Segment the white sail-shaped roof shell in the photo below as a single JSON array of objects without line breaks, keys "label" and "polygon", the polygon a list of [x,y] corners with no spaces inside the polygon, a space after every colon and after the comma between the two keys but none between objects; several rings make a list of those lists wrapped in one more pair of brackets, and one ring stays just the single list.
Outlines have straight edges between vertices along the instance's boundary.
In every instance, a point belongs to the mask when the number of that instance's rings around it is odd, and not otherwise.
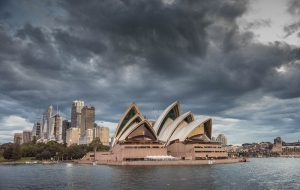
[{"label": "white sail-shaped roof shell", "polygon": [[[112,145],[113,147],[115,143],[116,143],[118,139],[122,134],[123,132],[124,134],[125,126],[127,127],[130,121],[132,121],[132,118],[128,121],[127,122],[121,131],[119,133],[119,130],[125,118],[130,111],[131,109],[135,109],[136,111],[135,116],[134,114],[134,118],[138,113],[141,117],[142,115],[139,108],[136,103],[137,102],[133,102],[126,110],[122,116],[122,118],[121,118],[115,131],[115,132],[113,140]],[[143,116],[142,119],[144,119]]]},{"label": "white sail-shaped roof shell", "polygon": [[153,127],[157,134],[159,129],[159,128],[164,119],[170,111],[172,109],[176,106],[178,106],[179,114],[180,116],[181,114],[180,108],[179,101],[177,101],[175,102],[166,108],[159,117],[155,123],[155,125]]},{"label": "white sail-shaped roof shell", "polygon": [[193,119],[193,115],[191,111],[186,113],[185,113],[181,115],[177,118],[170,124],[162,129],[162,130],[159,136],[158,137],[159,140],[165,142],[167,142],[180,123],[187,117],[190,115],[191,115]]},{"label": "white sail-shaped roof shell", "polygon": [[140,122],[132,125],[125,131],[117,141],[124,141],[127,137],[128,136],[137,128],[143,124],[145,123],[151,131],[157,140],[157,136],[155,132],[151,126],[151,124],[146,120],[144,120]]},{"label": "white sail-shaped roof shell", "polygon": [[132,122],[136,119],[138,119],[138,117],[141,121],[145,118],[143,116],[138,113],[136,114],[135,115],[135,116],[130,119],[123,128],[119,134],[116,138],[117,139],[125,132],[123,131],[127,131],[126,130],[131,123]]},{"label": "white sail-shaped roof shell", "polygon": [[175,130],[173,134],[167,143],[166,146],[170,144],[170,142],[171,142],[178,139],[181,142],[183,142],[194,129],[203,123],[207,122],[208,121],[212,119],[210,118],[206,118],[208,119],[204,119],[196,120],[192,122],[185,126],[184,125],[179,127]]}]

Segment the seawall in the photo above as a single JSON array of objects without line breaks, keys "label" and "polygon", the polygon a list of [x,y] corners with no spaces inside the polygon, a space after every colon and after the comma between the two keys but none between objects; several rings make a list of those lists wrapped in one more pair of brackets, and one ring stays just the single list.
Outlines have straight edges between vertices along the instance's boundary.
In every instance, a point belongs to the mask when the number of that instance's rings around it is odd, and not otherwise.
[{"label": "seawall", "polygon": [[[238,159],[221,159],[219,160],[186,160],[166,161],[123,161],[119,162],[111,161],[97,161],[96,164],[99,165],[112,165],[135,166],[139,165],[144,166],[150,165],[148,166],[155,165],[199,165],[218,164],[228,164],[237,163],[241,161]],[[82,160],[79,160],[78,163],[81,164],[93,164],[93,161]],[[250,159],[246,159],[246,162],[250,162]]]}]

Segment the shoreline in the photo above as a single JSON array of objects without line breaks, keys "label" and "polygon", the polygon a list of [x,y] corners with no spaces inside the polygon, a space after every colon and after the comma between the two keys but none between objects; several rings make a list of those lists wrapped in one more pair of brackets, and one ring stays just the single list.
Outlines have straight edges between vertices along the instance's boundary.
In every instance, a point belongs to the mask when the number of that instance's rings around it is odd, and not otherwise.
[{"label": "shoreline", "polygon": [[[243,163],[239,160],[241,159],[223,159],[225,160],[219,159],[221,160],[186,160],[166,161],[96,161],[95,165],[110,165],[129,166],[153,166],[160,165],[158,166],[167,165],[203,165],[220,164],[224,164]],[[80,160],[76,163],[81,164],[89,164],[94,165],[94,161]],[[250,162],[250,158],[246,158],[245,162]]]},{"label": "shoreline", "polygon": [[31,165],[40,164],[47,165],[54,164],[69,163],[75,163],[78,161],[76,160],[72,160],[74,161],[69,160],[71,161],[40,161],[24,162],[13,161],[9,162],[10,161],[6,162],[0,162],[0,165]]}]

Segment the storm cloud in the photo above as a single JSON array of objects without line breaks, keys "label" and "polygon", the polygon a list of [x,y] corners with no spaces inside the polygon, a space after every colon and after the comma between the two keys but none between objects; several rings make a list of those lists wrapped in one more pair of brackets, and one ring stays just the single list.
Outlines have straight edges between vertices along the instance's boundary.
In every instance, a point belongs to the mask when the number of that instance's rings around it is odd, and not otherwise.
[{"label": "storm cloud", "polygon": [[[192,111],[196,115],[207,115],[216,118],[216,133],[223,133],[231,138],[233,143],[243,143],[243,137],[247,136],[247,130],[261,131],[261,135],[253,134],[246,140],[253,141],[267,141],[281,135],[292,141],[297,139],[286,134],[299,133],[299,120],[296,116],[300,111],[293,102],[299,102],[300,91],[299,87],[300,49],[283,41],[272,41],[267,44],[257,41],[252,28],[272,25],[271,20],[252,21],[242,26],[236,21],[249,12],[249,1],[224,1],[212,0],[186,1],[182,0],[166,1],[161,0],[145,1],[129,1],[111,0],[83,2],[70,0],[45,3],[37,1],[26,1],[22,4],[15,1],[5,1],[0,12],[0,78],[1,104],[0,118],[1,122],[0,131],[14,131],[13,126],[7,124],[7,120],[13,116],[27,119],[28,123],[33,123],[36,107],[45,110],[52,104],[58,106],[64,116],[69,120],[72,101],[77,99],[84,100],[87,105],[91,104],[96,106],[96,120],[116,123],[127,107],[134,101],[139,105],[143,114],[154,120],[158,113],[174,101],[180,100],[182,111]],[[297,32],[298,26],[295,22],[294,26],[287,25],[281,29],[288,34]],[[287,12],[297,17],[296,10],[289,7],[291,3],[287,5]],[[12,141],[12,135],[10,139],[7,135],[2,137],[1,142]],[[24,17],[20,18],[16,12],[20,9],[24,11]],[[272,136],[267,134],[269,128],[273,130]],[[266,102],[275,106],[267,108]],[[111,133],[115,132],[112,126]],[[254,107],[258,104],[263,106]]]}]

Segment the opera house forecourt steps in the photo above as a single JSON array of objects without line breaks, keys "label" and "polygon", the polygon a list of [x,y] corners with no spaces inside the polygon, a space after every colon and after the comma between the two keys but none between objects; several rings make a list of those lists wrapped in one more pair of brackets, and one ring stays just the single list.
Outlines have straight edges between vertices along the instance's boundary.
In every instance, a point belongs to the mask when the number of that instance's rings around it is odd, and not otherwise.
[{"label": "opera house forecourt steps", "polygon": [[[109,152],[95,152],[89,152],[85,157],[78,161],[78,163],[92,164],[123,165],[190,165],[213,164],[217,164],[236,163],[242,160],[236,159],[228,159],[228,155],[222,146],[220,142],[212,141],[212,119],[208,118],[199,120],[195,120],[192,112],[181,113],[179,101],[176,101],[165,109],[156,121],[145,119],[135,101],[126,109],[117,126]],[[245,158],[243,161],[250,161]]]}]

